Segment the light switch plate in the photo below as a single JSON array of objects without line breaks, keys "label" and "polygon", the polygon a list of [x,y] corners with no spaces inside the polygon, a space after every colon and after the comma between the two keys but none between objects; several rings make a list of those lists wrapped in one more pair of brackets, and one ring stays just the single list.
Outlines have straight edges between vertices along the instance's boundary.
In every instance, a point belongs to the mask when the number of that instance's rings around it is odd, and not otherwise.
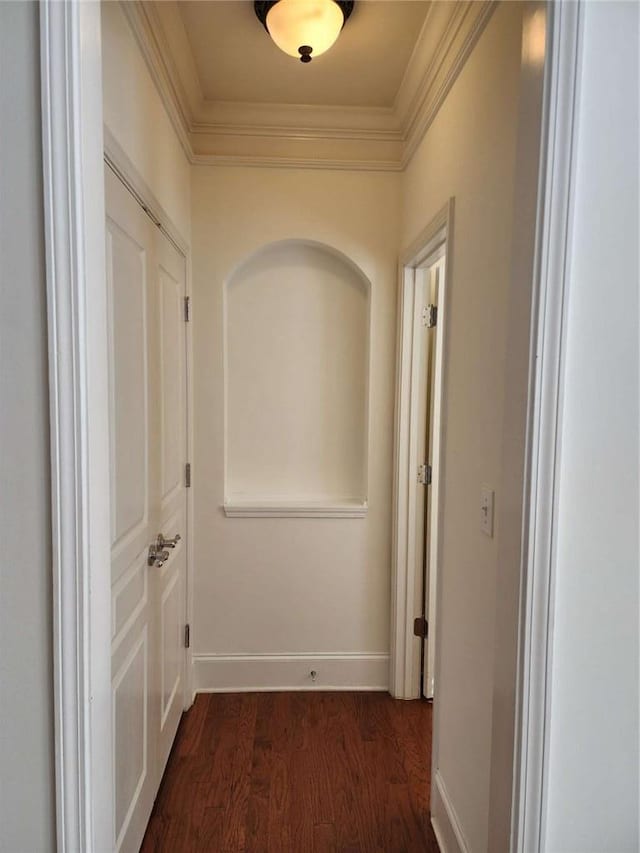
[{"label": "light switch plate", "polygon": [[493,537],[494,513],[494,492],[488,485],[482,485],[481,494],[481,531],[490,537]]}]

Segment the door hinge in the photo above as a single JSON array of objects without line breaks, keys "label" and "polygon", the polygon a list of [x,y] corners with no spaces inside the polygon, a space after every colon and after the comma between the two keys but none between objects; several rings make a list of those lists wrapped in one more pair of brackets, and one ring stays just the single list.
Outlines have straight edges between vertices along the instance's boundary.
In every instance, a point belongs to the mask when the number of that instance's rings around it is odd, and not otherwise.
[{"label": "door hinge", "polygon": [[413,632],[415,636],[424,639],[428,638],[428,622],[425,616],[421,616],[414,619],[414,625]]},{"label": "door hinge", "polygon": [[184,631],[184,646],[186,649],[190,648],[190,625],[186,623]]},{"label": "door hinge", "polygon": [[418,468],[417,480],[419,484],[426,485],[431,485],[432,479],[432,467],[427,463],[421,464]]},{"label": "door hinge", "polygon": [[190,322],[190,297],[185,295],[184,300],[184,318],[185,322]]},{"label": "door hinge", "polygon": [[437,322],[437,305],[430,304],[423,308],[422,315],[422,322],[424,327],[430,328],[435,327]]},{"label": "door hinge", "polygon": [[191,485],[191,463],[185,463],[185,487],[190,489]]}]

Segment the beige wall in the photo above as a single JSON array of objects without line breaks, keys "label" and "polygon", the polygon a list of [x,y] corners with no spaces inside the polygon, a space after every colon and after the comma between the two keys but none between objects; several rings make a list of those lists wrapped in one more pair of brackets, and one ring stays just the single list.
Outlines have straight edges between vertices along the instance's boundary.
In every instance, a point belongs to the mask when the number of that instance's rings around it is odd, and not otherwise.
[{"label": "beige wall", "polygon": [[[443,413],[445,472],[441,583],[440,679],[435,688],[439,725],[437,734],[438,774],[447,792],[470,850],[488,850],[494,661],[498,550],[505,520],[501,498],[505,359],[507,348],[515,165],[520,75],[522,4],[508,3],[499,5],[460,76],[404,174],[402,244],[409,245],[451,195],[456,198],[449,300],[449,338],[445,361],[446,405]],[[480,490],[485,483],[496,490],[494,538],[488,539],[480,530]],[[528,332],[528,315],[520,317],[525,337]]]},{"label": "beige wall", "polygon": [[[389,653],[390,548],[395,341],[396,265],[398,238],[399,186],[398,175],[361,172],[229,167],[195,167],[192,172],[195,444],[194,472],[195,528],[195,656],[239,653],[294,654],[309,653]],[[263,245],[290,238],[323,242],[349,257],[371,282],[371,378],[368,480],[369,513],[366,519],[229,519],[224,516],[223,365],[223,284],[237,265]],[[320,683],[324,675],[318,665]]]},{"label": "beige wall", "polygon": [[14,853],[55,851],[52,638],[51,538],[50,517],[46,296],[43,218],[38,4],[0,2],[0,113],[4,118],[0,139],[0,535],[2,554],[0,561],[0,850]]},{"label": "beige wall", "polygon": [[190,166],[156,88],[120,3],[108,1],[102,3],[102,46],[104,123],[128,156],[180,232],[185,241],[189,243],[191,209],[190,200]]}]

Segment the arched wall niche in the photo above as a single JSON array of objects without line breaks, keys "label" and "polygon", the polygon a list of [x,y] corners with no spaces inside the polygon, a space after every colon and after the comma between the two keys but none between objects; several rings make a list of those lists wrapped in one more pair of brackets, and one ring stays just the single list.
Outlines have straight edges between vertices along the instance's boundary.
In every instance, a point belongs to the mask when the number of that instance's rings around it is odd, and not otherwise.
[{"label": "arched wall niche", "polygon": [[368,387],[369,383],[370,282],[353,261],[332,247],[314,241],[288,240],[265,245],[240,263],[226,281],[224,291],[225,426],[225,512],[231,516],[363,516],[367,510]]}]

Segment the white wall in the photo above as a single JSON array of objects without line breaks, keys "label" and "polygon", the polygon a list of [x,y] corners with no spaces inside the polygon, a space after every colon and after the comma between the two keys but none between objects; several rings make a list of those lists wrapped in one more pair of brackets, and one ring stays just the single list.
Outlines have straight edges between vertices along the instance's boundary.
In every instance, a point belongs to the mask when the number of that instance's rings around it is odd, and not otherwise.
[{"label": "white wall", "polygon": [[[386,659],[370,661],[370,655],[388,655],[389,643],[391,498],[399,184],[396,174],[231,167],[194,167],[192,177],[195,428],[194,489],[195,508],[195,614],[193,638],[198,686],[213,687],[242,676],[250,663],[222,662],[214,656],[239,654],[296,655],[315,654],[365,655],[365,659],[325,660],[316,664],[319,686],[344,677],[348,683],[386,682]],[[345,254],[371,282],[371,378],[368,490],[369,512],[365,519],[226,519],[221,508],[224,500],[223,285],[234,268],[266,243],[294,238],[322,242]],[[264,683],[306,686],[307,661],[294,658],[276,670],[274,661],[266,661],[257,676]]]},{"label": "white wall", "polygon": [[0,850],[10,853],[44,853],[55,849],[52,670],[52,614],[46,311],[41,154],[39,31],[37,3],[0,2],[0,114],[4,117],[0,139],[0,539],[2,550],[0,570]]},{"label": "white wall", "polygon": [[[402,244],[409,245],[451,195],[455,197],[452,264],[449,269],[448,346],[445,354],[444,463],[444,525],[442,542],[440,632],[440,675],[435,686],[438,728],[434,745],[438,771],[434,783],[438,792],[436,816],[441,825],[455,820],[469,851],[478,853],[489,849],[490,780],[492,756],[493,681],[495,660],[496,584],[500,539],[505,525],[514,522],[504,516],[501,491],[506,358],[509,335],[509,314],[518,110],[520,96],[522,4],[499,4],[466,65],[404,174]],[[483,482],[496,490],[494,537],[489,539],[480,531],[480,493]],[[517,320],[523,337],[528,340],[529,318],[526,311]],[[442,813],[444,797],[452,810],[448,818]],[[526,383],[526,362],[522,379]]]},{"label": "white wall", "polygon": [[584,6],[584,50],[581,63],[577,153],[564,378],[551,692],[545,849],[551,853],[620,853],[638,850],[639,770],[638,659],[639,489],[639,367],[638,236],[640,232],[638,180],[639,8],[635,3],[586,2]]},{"label": "white wall", "polygon": [[188,244],[190,234],[190,165],[174,130],[120,3],[107,0],[102,5],[103,105],[105,124],[133,163]]}]

